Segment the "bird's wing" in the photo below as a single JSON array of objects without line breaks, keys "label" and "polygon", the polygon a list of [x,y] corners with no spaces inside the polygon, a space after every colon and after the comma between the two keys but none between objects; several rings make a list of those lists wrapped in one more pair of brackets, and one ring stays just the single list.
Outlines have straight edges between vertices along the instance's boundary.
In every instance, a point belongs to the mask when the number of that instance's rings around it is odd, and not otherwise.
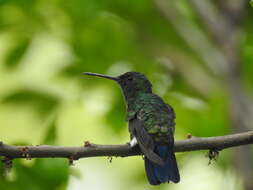
[{"label": "bird's wing", "polygon": [[151,161],[157,164],[162,165],[164,164],[164,162],[161,157],[158,156],[154,151],[154,142],[152,138],[145,129],[143,122],[137,118],[135,118],[130,121],[129,122],[129,126],[134,137],[136,137],[138,144],[141,150],[146,157]]}]

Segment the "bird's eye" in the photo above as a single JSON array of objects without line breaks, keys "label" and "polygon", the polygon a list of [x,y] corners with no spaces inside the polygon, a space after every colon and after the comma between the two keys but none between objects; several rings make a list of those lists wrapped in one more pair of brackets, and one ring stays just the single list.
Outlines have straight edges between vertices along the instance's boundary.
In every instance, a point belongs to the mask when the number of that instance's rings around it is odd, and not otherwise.
[{"label": "bird's eye", "polygon": [[129,81],[132,81],[134,79],[130,77],[126,79]]}]

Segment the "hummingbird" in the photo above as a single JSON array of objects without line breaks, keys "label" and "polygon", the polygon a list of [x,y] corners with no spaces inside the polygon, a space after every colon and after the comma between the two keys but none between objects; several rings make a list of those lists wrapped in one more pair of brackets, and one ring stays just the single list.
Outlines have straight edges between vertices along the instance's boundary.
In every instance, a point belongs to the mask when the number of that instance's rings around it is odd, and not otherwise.
[{"label": "hummingbird", "polygon": [[118,83],[122,90],[127,107],[127,119],[131,140],[129,144],[132,147],[139,146],[140,149],[144,156],[145,168],[147,179],[151,185],[158,185],[162,183],[171,182],[177,183],[180,181],[180,177],[174,150],[175,113],[172,107],[164,102],[162,98],[152,92],[152,84],[144,75],[138,72],[127,72],[116,77],[106,75],[86,72],[82,74],[93,76],[100,77],[112,80]]}]

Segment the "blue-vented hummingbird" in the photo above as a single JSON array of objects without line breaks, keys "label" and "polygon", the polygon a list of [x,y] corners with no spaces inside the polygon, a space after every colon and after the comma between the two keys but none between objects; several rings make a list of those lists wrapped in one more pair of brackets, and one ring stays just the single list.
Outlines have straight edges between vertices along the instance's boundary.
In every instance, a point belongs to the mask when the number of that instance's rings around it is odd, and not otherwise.
[{"label": "blue-vented hummingbird", "polygon": [[174,144],[175,114],[172,107],[164,102],[160,97],[152,92],[152,85],[148,79],[143,74],[136,72],[127,72],[119,76],[115,77],[99,74],[86,72],[82,74],[100,77],[116,81],[120,86],[122,88],[127,106],[127,120],[129,123],[129,130],[131,137],[130,146],[132,147],[138,145],[144,156],[146,173],[148,180],[151,185],[159,185],[159,184],[172,181],[172,182],[176,183],[180,181],[180,177],[174,152],[173,148]]}]

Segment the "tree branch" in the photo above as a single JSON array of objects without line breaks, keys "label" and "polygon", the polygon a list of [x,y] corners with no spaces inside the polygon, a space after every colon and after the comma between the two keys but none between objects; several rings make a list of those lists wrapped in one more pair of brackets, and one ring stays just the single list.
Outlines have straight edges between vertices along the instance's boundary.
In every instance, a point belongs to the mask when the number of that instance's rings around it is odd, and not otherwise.
[{"label": "tree branch", "polygon": [[154,4],[161,15],[173,25],[175,29],[178,33],[185,41],[190,48],[197,53],[207,66],[216,74],[223,74],[227,72],[227,68],[226,59],[223,53],[219,51],[217,47],[213,45],[202,30],[180,12],[175,5],[175,1],[158,0],[154,0]]},{"label": "tree branch", "polygon": [[213,36],[219,43],[220,44],[224,44],[228,34],[230,34],[231,27],[228,22],[225,18],[220,11],[215,9],[214,3],[211,2],[213,1],[207,0],[208,1],[196,0],[190,0],[189,2],[192,4],[199,16],[203,21],[204,26],[208,29],[207,30],[211,32]]},{"label": "tree branch", "polygon": [[[131,148],[128,144],[122,145],[99,145],[86,143],[83,147],[74,147],[52,146],[47,145],[29,146],[14,146],[5,144],[0,141],[0,156],[4,156],[10,159],[19,158],[57,158],[69,158],[75,160],[82,158],[88,157],[109,156],[117,156],[124,157],[129,156],[140,155],[141,153],[138,148]],[[180,152],[200,150],[221,150],[227,148],[250,144],[253,144],[253,130],[248,132],[235,134],[231,135],[223,136],[212,137],[202,138],[193,138],[185,140],[175,142],[175,152]]]}]

